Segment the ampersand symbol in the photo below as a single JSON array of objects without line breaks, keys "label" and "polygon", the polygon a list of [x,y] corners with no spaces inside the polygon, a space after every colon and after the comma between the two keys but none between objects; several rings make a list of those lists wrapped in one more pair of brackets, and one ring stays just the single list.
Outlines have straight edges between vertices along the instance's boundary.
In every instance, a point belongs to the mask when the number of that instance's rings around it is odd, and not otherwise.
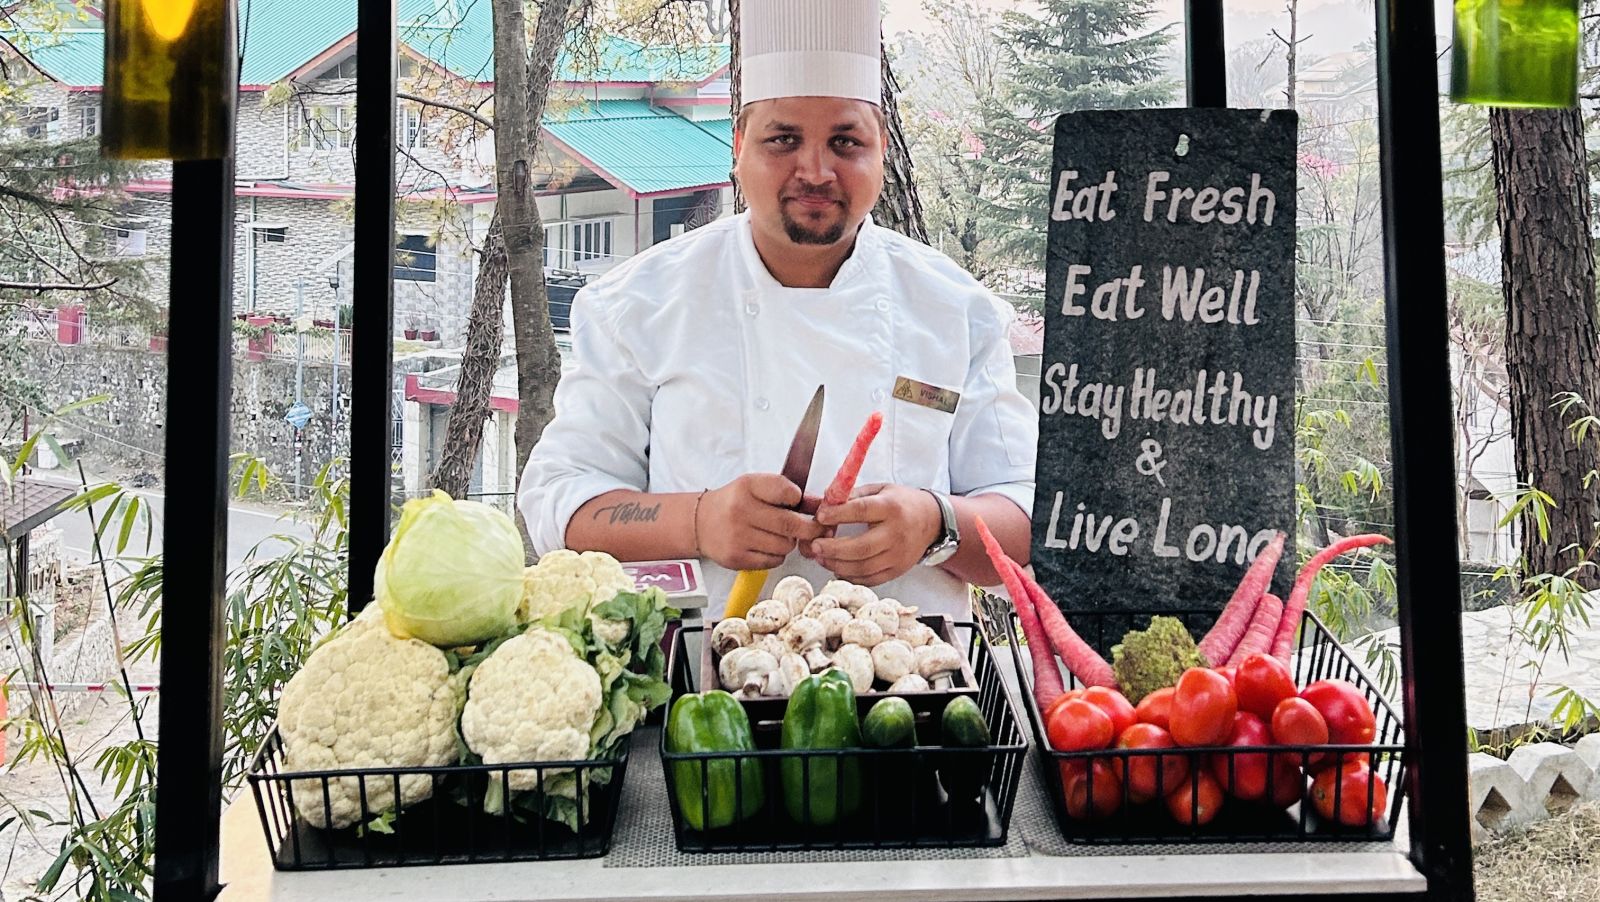
[{"label": "ampersand symbol", "polygon": [[1167,465],[1166,461],[1161,459],[1163,449],[1158,441],[1151,439],[1146,439],[1141,444],[1141,453],[1136,460],[1136,469],[1143,475],[1154,477],[1161,486],[1165,487],[1164,479],[1161,474],[1161,470]]}]

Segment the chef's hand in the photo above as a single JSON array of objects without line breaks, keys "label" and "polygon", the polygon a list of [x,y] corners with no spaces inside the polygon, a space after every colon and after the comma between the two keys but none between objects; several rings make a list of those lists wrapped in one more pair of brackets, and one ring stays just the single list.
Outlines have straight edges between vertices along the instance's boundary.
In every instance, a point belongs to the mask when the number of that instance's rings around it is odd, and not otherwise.
[{"label": "chef's hand", "polygon": [[817,499],[805,497],[799,487],[780,474],[757,473],[744,475],[717,489],[707,491],[700,500],[695,515],[695,525],[701,555],[726,568],[734,570],[762,570],[775,568],[802,542],[820,537],[824,531],[813,518],[794,509],[809,507],[814,510]]},{"label": "chef's hand", "polygon": [[[899,577],[918,564],[942,530],[942,517],[937,501],[927,492],[917,488],[890,484],[872,484],[857,488],[844,504],[821,507],[816,513],[816,522],[830,534],[802,545],[802,552],[839,578],[862,585],[875,586]],[[867,524],[865,532],[846,537],[832,536],[833,527],[852,523]]]}]

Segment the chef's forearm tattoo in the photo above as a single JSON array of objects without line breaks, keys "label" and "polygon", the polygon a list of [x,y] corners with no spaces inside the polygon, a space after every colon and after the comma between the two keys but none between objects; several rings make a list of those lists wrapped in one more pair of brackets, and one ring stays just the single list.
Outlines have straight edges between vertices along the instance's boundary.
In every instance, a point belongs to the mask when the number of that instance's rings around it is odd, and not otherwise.
[{"label": "chef's forearm tattoo", "polygon": [[644,505],[637,502],[626,502],[603,507],[596,510],[592,517],[596,520],[607,518],[609,525],[624,525],[634,523],[654,523],[658,521],[662,506],[660,502],[650,505]]}]

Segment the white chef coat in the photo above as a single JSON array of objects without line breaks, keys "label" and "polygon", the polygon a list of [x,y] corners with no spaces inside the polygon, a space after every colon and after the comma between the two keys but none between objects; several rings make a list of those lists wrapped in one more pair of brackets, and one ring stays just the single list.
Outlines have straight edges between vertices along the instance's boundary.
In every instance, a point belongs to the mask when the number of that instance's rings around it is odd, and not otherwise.
[{"label": "white chef coat", "polygon": [[[538,553],[562,547],[569,519],[584,503],[608,491],[690,492],[719,487],[748,472],[779,472],[800,419],[818,384],[826,384],[824,412],[806,493],[820,495],[832,479],[863,422],[874,409],[884,412],[883,428],[866,459],[858,484],[888,482],[962,495],[1001,494],[1032,515],[1037,424],[1035,408],[1017,389],[1008,333],[1012,311],[945,255],[867,220],[850,255],[828,289],[785,288],[768,272],[754,247],[748,213],[722,219],[651,248],[577,292],[571,314],[574,366],[564,375],[554,394],[555,415],[524,468],[518,502]],[[919,566],[876,589],[878,595],[962,619],[970,618],[966,584],[942,569]],[[961,392],[954,414],[891,397],[899,376]],[[818,587],[832,575],[795,551],[768,579],[768,591],[784,575],[801,574]],[[704,560],[710,617],[718,616],[735,574]]]}]

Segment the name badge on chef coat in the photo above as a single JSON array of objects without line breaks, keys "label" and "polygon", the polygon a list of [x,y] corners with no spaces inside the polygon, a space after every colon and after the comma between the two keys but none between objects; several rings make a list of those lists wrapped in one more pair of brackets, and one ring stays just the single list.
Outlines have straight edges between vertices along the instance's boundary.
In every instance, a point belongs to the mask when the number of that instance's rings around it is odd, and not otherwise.
[{"label": "name badge on chef coat", "polygon": [[896,380],[892,396],[896,399],[943,412],[953,414],[956,410],[960,396],[959,392],[900,376]]}]

